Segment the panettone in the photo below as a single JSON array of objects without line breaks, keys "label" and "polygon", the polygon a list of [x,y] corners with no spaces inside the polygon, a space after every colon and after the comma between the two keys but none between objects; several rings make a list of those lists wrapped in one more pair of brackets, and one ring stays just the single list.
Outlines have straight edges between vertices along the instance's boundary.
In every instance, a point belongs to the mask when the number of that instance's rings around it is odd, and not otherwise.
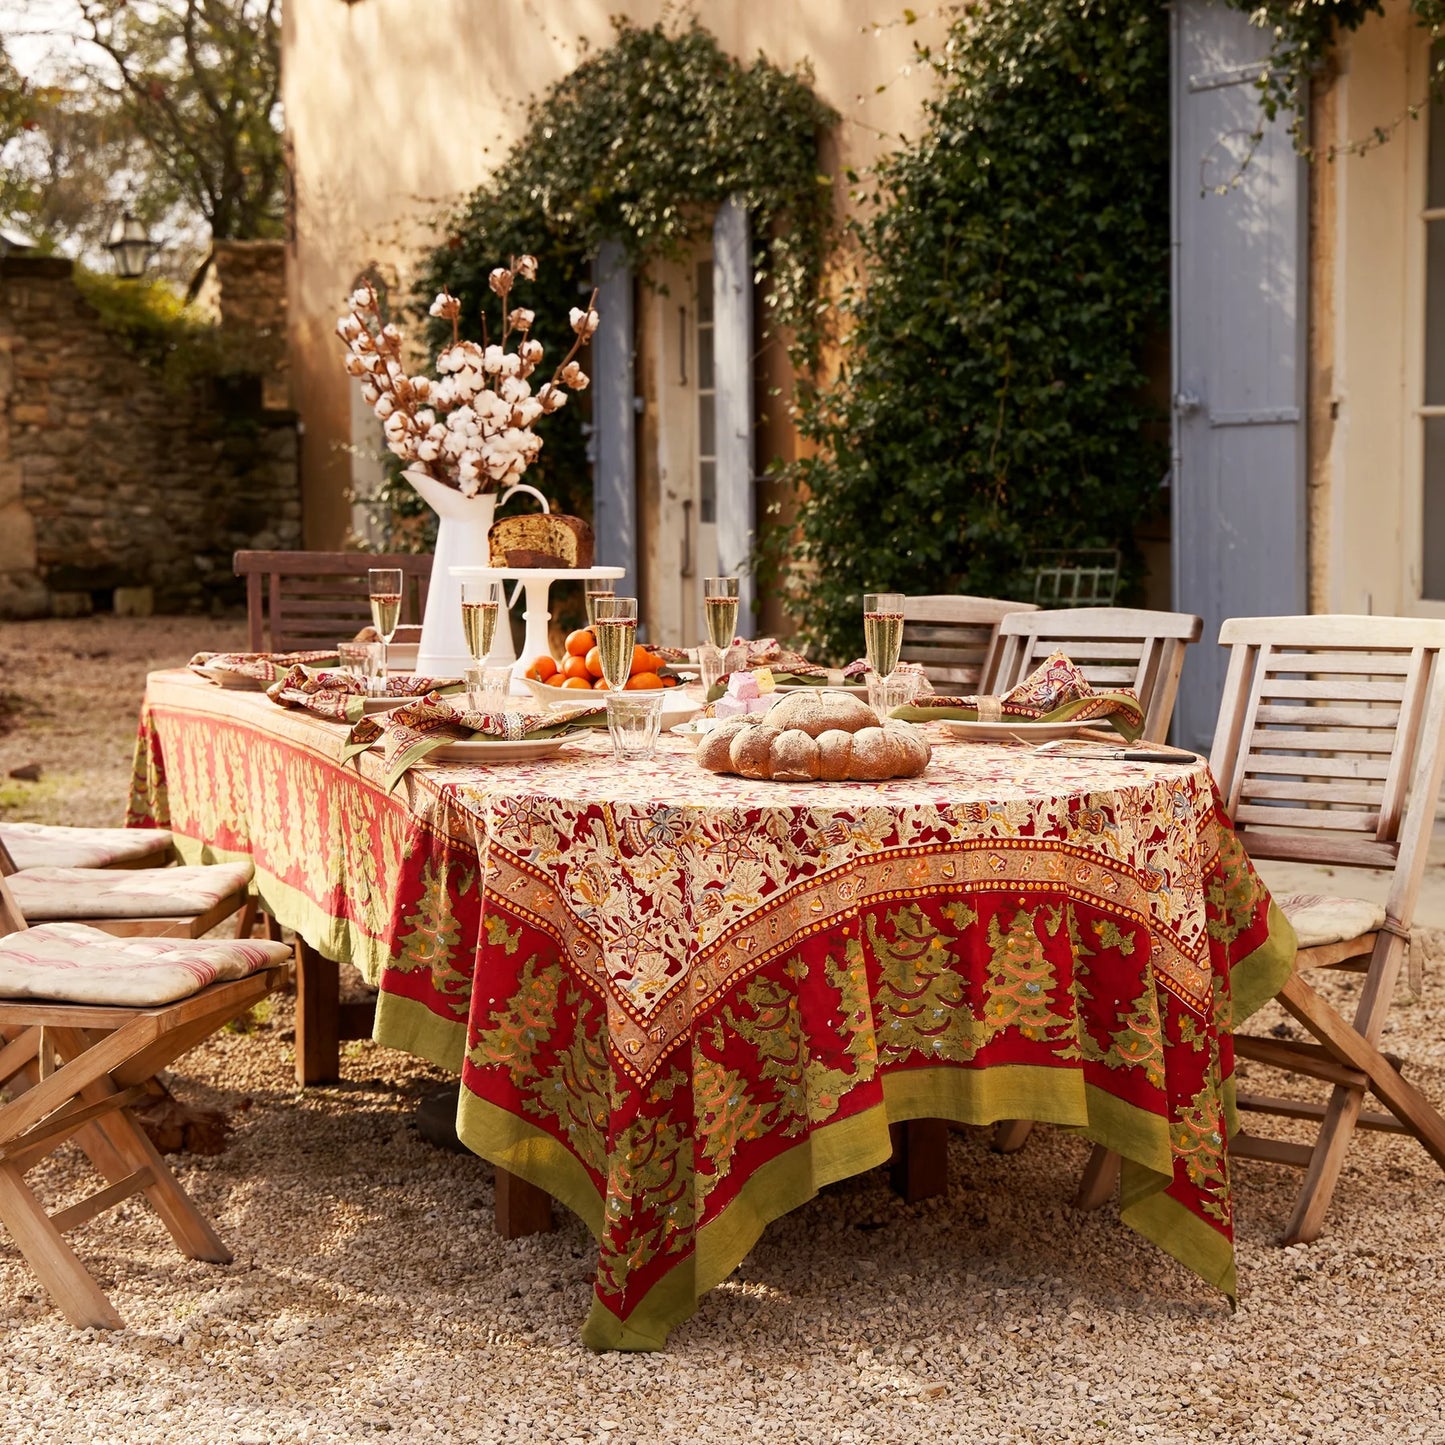
[{"label": "panettone", "polygon": [[594,564],[594,536],[591,526],[581,518],[555,513],[545,514],[529,513],[500,519],[494,523],[489,532],[490,565],[494,567],[565,569],[589,569]]},{"label": "panettone", "polygon": [[809,689],[784,696],[763,717],[745,716],[734,718],[707,733],[697,748],[698,762],[710,771],[736,773],[748,778],[780,781],[841,780],[879,781],[895,777],[912,777],[923,772],[932,756],[929,744],[917,729],[906,723],[888,722],[880,725],[875,713],[861,699],[834,691]]}]

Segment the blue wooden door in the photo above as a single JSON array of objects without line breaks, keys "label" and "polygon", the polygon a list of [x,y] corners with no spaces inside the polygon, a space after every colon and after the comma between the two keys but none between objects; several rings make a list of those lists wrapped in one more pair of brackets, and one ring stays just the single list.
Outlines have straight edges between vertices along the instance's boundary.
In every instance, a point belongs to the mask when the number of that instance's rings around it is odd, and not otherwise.
[{"label": "blue wooden door", "polygon": [[1268,39],[1240,11],[1208,0],[1176,0],[1174,11],[1173,102],[1174,157],[1173,572],[1175,608],[1204,618],[1202,641],[1188,653],[1176,712],[1175,737],[1186,746],[1204,750],[1212,737],[1224,675],[1224,656],[1216,644],[1220,623],[1228,616],[1303,613],[1307,606],[1305,390],[1307,172],[1282,121],[1268,127],[1257,144],[1251,139],[1260,121],[1255,81]]}]

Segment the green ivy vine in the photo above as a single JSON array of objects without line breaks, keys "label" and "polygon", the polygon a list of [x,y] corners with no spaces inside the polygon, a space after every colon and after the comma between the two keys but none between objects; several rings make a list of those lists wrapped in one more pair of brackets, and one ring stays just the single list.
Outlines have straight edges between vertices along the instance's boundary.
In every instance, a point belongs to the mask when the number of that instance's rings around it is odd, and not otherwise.
[{"label": "green ivy vine", "polygon": [[1130,547],[1138,520],[1157,506],[1167,461],[1158,414],[1145,402],[1145,343],[1168,332],[1168,18],[1156,0],[1032,0],[966,6],[939,50],[921,53],[939,79],[921,137],[885,162],[870,195],[871,218],[856,228],[865,279],[842,300],[842,370],[803,405],[800,425],[816,450],[782,470],[800,497],[790,590],[811,647],[833,659],[859,655],[863,591],[1028,596],[1027,556],[1038,548]]},{"label": "green ivy vine", "polygon": [[[786,337],[801,371],[811,366],[821,340],[817,298],[831,234],[831,177],[819,173],[819,135],[837,122],[837,115],[813,93],[806,75],[785,73],[760,56],[747,66],[728,56],[696,19],[678,33],[617,21],[612,44],[586,60],[529,106],[525,131],[494,173],[447,222],[445,240],[426,256],[413,298],[423,308],[443,285],[461,299],[465,333],[479,339],[491,268],[515,254],[531,253],[540,259],[539,281],[516,295],[538,314],[533,334],[553,357],[565,353],[567,308],[590,289],[591,259],[606,240],[620,243],[635,269],[655,258],[680,258],[710,224],[713,208],[730,196],[739,196],[754,218],[755,261],[771,326]],[[570,408],[549,419],[543,452],[529,479],[571,511],[590,506],[581,413]],[[450,337],[437,327],[430,335],[434,346]]]},{"label": "green ivy vine", "polygon": [[[1321,69],[1340,34],[1357,30],[1370,15],[1384,13],[1383,0],[1225,0],[1228,5],[1246,13],[1253,25],[1271,34],[1271,47],[1256,84],[1260,95],[1262,117],[1270,122],[1283,115],[1290,117],[1291,132],[1297,149],[1308,156],[1314,153],[1307,137],[1306,88],[1311,77]],[[1434,39],[1445,32],[1445,0],[1410,0],[1409,10]],[[1431,92],[1437,98],[1445,89],[1445,63],[1438,56],[1432,61]],[[1354,143],[1356,147],[1365,148],[1388,139],[1388,132],[1379,131]]]}]

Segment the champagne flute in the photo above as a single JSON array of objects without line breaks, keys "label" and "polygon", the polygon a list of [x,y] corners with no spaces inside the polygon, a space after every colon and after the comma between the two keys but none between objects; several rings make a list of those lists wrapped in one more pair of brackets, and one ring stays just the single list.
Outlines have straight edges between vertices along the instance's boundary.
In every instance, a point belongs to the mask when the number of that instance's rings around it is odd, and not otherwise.
[{"label": "champagne flute", "polygon": [[482,666],[490,655],[497,626],[502,612],[503,595],[502,583],[496,580],[474,581],[462,582],[461,599],[463,629],[467,648],[475,663]]},{"label": "champagne flute", "polygon": [[614,581],[606,579],[590,579],[584,582],[584,600],[588,625],[593,628],[597,619],[596,607],[599,599],[615,597],[616,587]]},{"label": "champagne flute", "polygon": [[596,602],[596,618],[593,628],[604,678],[610,691],[622,691],[630,675],[634,653],[637,626],[638,606],[636,597],[599,597]]},{"label": "champagne flute", "polygon": [[903,636],[905,598],[903,594],[880,593],[864,595],[864,631],[866,658],[869,668],[881,679],[887,679],[898,666]]},{"label": "champagne flute", "polygon": [[739,607],[739,579],[735,577],[708,577],[703,582],[703,600],[706,631],[712,646],[724,652],[733,645],[736,630]]},{"label": "champagne flute", "polygon": [[403,575],[401,569],[375,568],[368,571],[368,590],[373,625],[383,642],[382,665],[382,690],[385,691],[387,672],[387,651],[399,624],[403,591]]}]

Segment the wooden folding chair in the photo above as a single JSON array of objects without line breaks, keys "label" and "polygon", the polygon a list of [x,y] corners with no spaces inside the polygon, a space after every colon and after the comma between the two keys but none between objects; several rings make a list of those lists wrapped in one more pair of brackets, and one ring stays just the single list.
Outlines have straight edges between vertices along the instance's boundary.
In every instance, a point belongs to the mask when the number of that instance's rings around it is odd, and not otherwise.
[{"label": "wooden folding chair", "polygon": [[137,866],[96,868],[40,866],[18,870],[4,842],[0,840],[0,878],[8,878],[17,903],[34,922],[80,922],[118,936],[157,936],[199,938],[247,905],[253,866],[245,862],[143,869]]},{"label": "wooden folding chair", "polygon": [[[1210,764],[1231,815],[1251,857],[1393,871],[1384,908],[1355,899],[1283,898],[1277,901],[1298,927],[1300,950],[1279,1002],[1317,1041],[1313,1043],[1236,1035],[1238,1056],[1332,1084],[1329,1100],[1305,1103],[1245,1092],[1238,1101],[1240,1109],[1319,1121],[1319,1131],[1312,1146],[1239,1134],[1230,1147],[1234,1157],[1267,1159],[1306,1168],[1305,1181],[1283,1236],[1288,1244],[1317,1238],[1356,1126],[1412,1134],[1445,1169],[1445,1121],[1378,1046],[1408,945],[1445,764],[1445,621],[1364,616],[1320,616],[1228,620],[1219,638],[1232,651]],[[1346,1021],[1305,979],[1319,967],[1361,973],[1364,980],[1352,1020]],[[1362,1109],[1367,1089],[1386,1107],[1383,1113]]]},{"label": "wooden folding chair", "polygon": [[[185,1256],[225,1264],[232,1256],[132,1116],[130,1107],[144,1099],[152,1076],[283,983],[290,951],[283,944],[165,940],[125,941],[74,924],[28,927],[4,880],[0,880],[0,1099],[0,1221],[69,1322],[78,1327],[121,1327],[123,1322],[63,1235],[138,1192],[144,1194]],[[69,1139],[75,1139],[106,1185],[77,1204],[49,1213],[23,1176]],[[119,1004],[95,1002],[98,982],[108,980],[128,999],[152,989],[164,1002]],[[143,969],[158,960],[170,971],[166,979]]]},{"label": "wooden folding chair", "polygon": [[403,572],[403,624],[394,640],[400,646],[417,641],[433,560],[429,554],[372,554],[356,552],[242,551],[234,553],[234,573],[247,579],[248,649],[278,652],[332,647],[370,623],[366,572],[372,568],[397,568]]},{"label": "wooden folding chair", "polygon": [[1032,603],[959,595],[923,595],[904,598],[905,627],[900,660],[920,664],[937,692],[967,696],[989,690],[998,652],[999,623],[1012,613],[1036,611]]},{"label": "wooden folding chair", "polygon": [[1136,609],[1095,607],[1011,613],[999,622],[999,658],[991,690],[1000,694],[1024,679],[1053,652],[1062,650],[1078,665],[1091,685],[1100,688],[1130,687],[1137,692],[1145,713],[1142,737],[1147,741],[1165,742],[1175,703],[1186,646],[1200,637],[1203,622],[1195,615]]},{"label": "wooden folding chair", "polygon": [[145,868],[165,866],[175,858],[172,835],[164,829],[120,828],[94,828],[9,822],[0,824],[0,856],[8,855],[14,869],[22,870],[33,867],[104,868]]},{"label": "wooden folding chair", "polygon": [[[1353,615],[1228,620],[1219,639],[1232,650],[1210,766],[1251,858],[1392,871],[1386,903],[1318,895],[1282,896],[1275,900],[1296,927],[1299,944],[1294,970],[1277,999],[1316,1042],[1235,1034],[1236,1056],[1333,1085],[1328,1100],[1308,1101],[1240,1092],[1239,1110],[1318,1122],[1313,1145],[1238,1132],[1231,1143],[1231,1157],[1260,1159],[1305,1168],[1305,1180],[1281,1242],[1307,1242],[1317,1238],[1356,1127],[1413,1135],[1445,1169],[1445,1118],[1399,1073],[1399,1060],[1380,1051],[1379,1042],[1408,943],[1445,763],[1445,621]],[[1305,980],[1313,969],[1341,970],[1364,975],[1353,1019],[1348,1021]],[[1117,1157],[1095,1149],[1075,1203],[1089,1209],[1109,1197],[1117,1174]],[[1363,1109],[1367,1089],[1388,1112]]]}]

